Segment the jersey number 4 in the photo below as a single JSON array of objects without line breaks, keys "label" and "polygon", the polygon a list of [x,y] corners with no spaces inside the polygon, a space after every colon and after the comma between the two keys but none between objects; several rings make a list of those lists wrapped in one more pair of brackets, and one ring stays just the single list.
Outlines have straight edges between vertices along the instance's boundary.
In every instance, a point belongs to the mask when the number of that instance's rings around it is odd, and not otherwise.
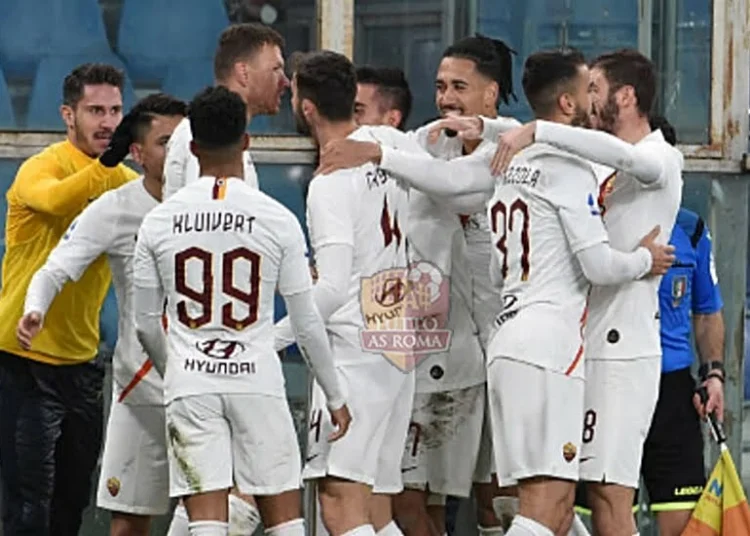
[{"label": "jersey number 4", "polygon": [[[224,303],[221,308],[221,326],[239,331],[253,324],[258,318],[258,305],[260,290],[260,274],[261,256],[242,246],[224,253],[220,256],[220,280],[218,286],[214,287],[213,253],[197,247],[191,247],[175,254],[175,290],[181,295],[200,306],[200,314],[190,316],[186,300],[179,301],[176,306],[178,321],[192,329],[196,329],[211,322],[213,317],[213,302],[214,292],[221,292],[228,297],[245,304],[247,308],[247,314],[239,319],[235,317],[232,300]],[[235,264],[241,260],[250,264],[249,291],[236,287],[234,280]],[[201,275],[201,288],[195,288],[189,284],[187,276],[187,265],[190,260],[199,263]]]},{"label": "jersey number 4", "polygon": [[495,245],[502,256],[501,271],[504,280],[508,274],[508,249],[507,245],[508,233],[514,231],[514,222],[516,229],[520,223],[516,220],[521,220],[520,224],[521,262],[521,281],[527,281],[530,269],[529,213],[528,205],[522,199],[517,198],[509,206],[499,200],[491,207],[491,229],[493,234],[499,237]]}]

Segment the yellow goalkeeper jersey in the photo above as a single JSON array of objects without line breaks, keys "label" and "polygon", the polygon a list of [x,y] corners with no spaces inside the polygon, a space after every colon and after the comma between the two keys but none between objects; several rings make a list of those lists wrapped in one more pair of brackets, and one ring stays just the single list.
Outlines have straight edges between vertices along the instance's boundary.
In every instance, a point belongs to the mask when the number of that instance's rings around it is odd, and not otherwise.
[{"label": "yellow goalkeeper jersey", "polygon": [[136,173],[122,164],[114,168],[107,168],[78,149],[68,140],[52,145],[23,162],[7,195],[8,212],[6,218],[5,244],[6,250],[2,265],[2,287],[0,291],[0,350],[46,363],[58,365],[82,363],[96,357],[99,341],[99,312],[112,278],[104,255],[96,260],[77,282],[68,282],[56,298],[45,317],[43,328],[34,340],[30,351],[22,350],[16,339],[16,326],[23,312],[26,293],[32,277],[43,265],[47,258],[78,214],[92,201],[108,190],[118,187],[136,177]]}]

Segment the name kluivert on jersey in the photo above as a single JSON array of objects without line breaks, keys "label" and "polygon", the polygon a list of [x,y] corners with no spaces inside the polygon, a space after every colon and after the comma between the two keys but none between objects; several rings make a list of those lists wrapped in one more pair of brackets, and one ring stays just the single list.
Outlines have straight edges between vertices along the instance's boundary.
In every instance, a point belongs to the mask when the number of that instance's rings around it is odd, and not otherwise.
[{"label": "name kluivert on jersey", "polygon": [[195,232],[243,232],[252,233],[253,222],[256,218],[253,216],[248,216],[240,212],[220,211],[209,211],[197,213],[180,213],[172,216],[172,234],[183,234]]}]

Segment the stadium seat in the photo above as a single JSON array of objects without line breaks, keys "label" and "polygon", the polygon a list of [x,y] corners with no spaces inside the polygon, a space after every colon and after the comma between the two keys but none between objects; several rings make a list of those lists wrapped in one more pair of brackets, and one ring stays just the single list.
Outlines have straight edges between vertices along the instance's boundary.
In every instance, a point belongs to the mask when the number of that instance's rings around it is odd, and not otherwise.
[{"label": "stadium seat", "polygon": [[2,70],[0,70],[0,129],[13,129],[16,125],[15,116],[7,84],[4,76]]},{"label": "stadium seat", "polygon": [[51,29],[49,53],[62,56],[90,54],[100,54],[111,53],[105,29],[101,8],[97,0],[53,0],[52,5],[52,11],[44,15],[54,21]]},{"label": "stadium seat", "polygon": [[124,0],[118,35],[118,50],[128,65],[132,78],[140,82],[160,82],[174,62],[185,63],[196,58],[207,58],[213,56],[220,33],[229,23],[222,0]]},{"label": "stadium seat", "polygon": [[[26,127],[30,129],[49,130],[62,130],[62,122],[59,112],[59,108],[62,102],[62,86],[64,78],[74,67],[87,62],[97,62],[108,63],[124,69],[122,61],[111,53],[77,56],[48,56],[41,61],[33,83],[26,122]],[[124,107],[127,111],[135,101],[134,90],[127,76],[123,93]]]},{"label": "stadium seat", "polygon": [[191,60],[187,62],[176,63],[170,66],[162,83],[162,91],[189,102],[197,93],[206,87],[213,85],[214,80],[213,73],[213,62],[212,58],[202,58]]},{"label": "stadium seat", "polygon": [[0,5],[0,62],[8,78],[29,78],[33,77],[37,64],[49,49],[49,37],[51,33],[54,19],[47,15],[51,12],[53,0],[1,0]]}]

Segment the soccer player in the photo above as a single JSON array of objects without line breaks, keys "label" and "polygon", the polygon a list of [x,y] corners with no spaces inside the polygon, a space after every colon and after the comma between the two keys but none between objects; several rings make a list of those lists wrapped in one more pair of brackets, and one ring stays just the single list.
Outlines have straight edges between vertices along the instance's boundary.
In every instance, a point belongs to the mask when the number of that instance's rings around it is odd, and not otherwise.
[{"label": "soccer player", "polygon": [[[243,23],[229,26],[221,34],[214,58],[214,73],[216,84],[239,94],[246,105],[246,122],[248,126],[254,116],[267,114],[274,115],[279,111],[282,96],[289,84],[284,69],[283,49],[284,45],[283,37],[270,27],[257,23]],[[168,145],[163,192],[165,200],[187,184],[199,178],[198,162],[190,150],[191,133],[189,121],[185,120],[176,129]],[[258,188],[257,174],[249,152],[245,152],[243,157],[245,164],[245,180],[253,187]]]},{"label": "soccer player", "polygon": [[19,321],[18,334],[20,344],[27,349],[41,328],[51,304],[69,281],[77,281],[100,256],[106,255],[111,270],[118,303],[118,339],[113,360],[113,400],[109,417],[97,501],[98,507],[112,511],[110,535],[150,535],[150,516],[166,514],[169,508],[168,479],[162,381],[151,366],[136,338],[133,322],[131,275],[135,239],[143,217],[160,201],[166,142],[177,125],[186,115],[186,104],[167,95],[154,94],[140,101],[131,112],[132,153],[136,162],[144,168],[143,178],[106,193],[85,208],[32,279],[26,297],[24,317]]},{"label": "soccer player", "polygon": [[[416,447],[412,444],[406,444],[404,466],[408,468],[418,463],[421,469],[410,468],[404,475],[407,490],[397,500],[397,514],[400,524],[410,533],[425,529],[429,523],[428,514],[440,534],[444,533],[446,520],[445,494],[468,495],[475,461],[478,467],[474,479],[483,483],[475,485],[480,532],[487,535],[500,529],[500,522],[493,513],[492,501],[497,485],[490,482],[491,449],[488,414],[483,427],[476,410],[470,415],[471,426],[482,430],[481,444],[478,433],[452,431],[454,427],[437,425],[445,418],[434,415],[425,419],[424,409],[415,417],[422,428],[448,432],[451,437],[461,437],[459,441],[427,441],[417,446],[418,460],[410,452]],[[496,117],[498,102],[507,102],[511,92],[510,72],[511,52],[504,43],[480,36],[460,40],[446,50],[437,73],[436,105],[442,115],[470,113],[483,113]],[[466,314],[459,311],[460,305],[469,301],[484,349],[494,313],[499,312],[499,297],[489,282],[490,243],[486,217],[482,213],[461,217],[465,244],[456,252],[454,270],[468,260],[472,283],[470,293],[457,297],[455,314]],[[404,118],[404,102],[411,103],[406,80],[393,74],[391,69],[366,69],[358,71],[358,93],[355,114],[358,106],[367,111],[369,124],[393,125],[393,117]],[[444,137],[434,144],[427,143],[428,125],[408,134],[435,157],[448,159],[472,152],[481,145],[492,146],[489,142],[476,142]],[[434,214],[443,214],[451,202],[437,197],[438,204],[432,206],[430,220],[435,229],[421,225],[420,230],[430,238],[427,259],[443,257],[434,249],[438,244],[437,236],[447,236],[452,223],[442,222]],[[434,380],[420,381],[418,375],[417,390],[434,385]],[[462,354],[454,358],[466,361],[465,348],[455,347]],[[484,370],[480,367],[477,378],[484,384]],[[357,150],[346,153],[349,158],[357,159]],[[413,198],[432,203],[417,192]],[[466,422],[466,416],[459,412],[455,419]],[[428,487],[432,493],[427,497],[425,492]],[[447,246],[452,248],[449,236]],[[442,413],[438,407],[433,413]]]},{"label": "soccer player", "polygon": [[0,470],[3,476],[3,527],[6,535],[27,534],[72,536],[78,534],[82,513],[90,498],[91,475],[99,457],[103,420],[102,393],[104,370],[92,361],[97,355],[99,340],[99,310],[112,279],[105,259],[99,259],[74,283],[68,284],[46,315],[45,325],[29,348],[22,348],[16,338],[16,327],[22,315],[29,282],[81,210],[105,192],[131,181],[137,174],[120,163],[129,152],[130,139],[128,122],[121,126],[123,73],[111,65],[87,64],[76,67],[63,81],[61,115],[66,127],[67,138],[24,161],[7,193],[6,250],[3,261],[0,297],[0,407]]},{"label": "soccer player", "polygon": [[[583,277],[596,284],[607,285],[653,273],[663,273],[673,260],[669,248],[653,244],[654,230],[640,242],[647,249],[625,255],[606,246],[607,237],[602,226],[596,201],[597,181],[594,169],[587,163],[543,146],[534,146],[528,162],[519,164],[518,176],[507,186],[498,185],[489,215],[500,263],[498,280],[504,280],[503,309],[495,321],[496,332],[490,344],[489,382],[495,458],[500,485],[519,483],[520,511],[509,534],[546,534],[564,532],[570,520],[577,469],[583,402],[580,355],[575,367],[561,361],[576,356],[580,345],[579,326],[588,285]],[[537,114],[560,123],[586,124],[588,120],[588,70],[582,56],[574,51],[536,53],[527,60],[524,72],[523,89]],[[472,155],[443,162],[383,147],[372,147],[374,160],[415,186],[435,194],[452,195],[493,184],[487,155]],[[527,270],[533,260],[516,249],[518,245],[509,236],[519,234],[518,244],[546,244],[534,249],[537,253],[557,255],[555,262],[542,260],[543,269],[537,269],[538,276],[528,280],[528,291],[514,281],[510,288],[509,262],[517,263]],[[527,434],[517,434],[533,417],[551,434],[567,434],[572,426],[572,435],[560,443]],[[520,387],[548,381],[565,393],[530,399],[517,391]],[[502,195],[516,188],[527,188],[521,201],[512,200],[513,214],[502,208]],[[589,242],[567,245],[568,235],[595,237]],[[550,326],[548,339],[528,324]],[[524,382],[512,383],[526,373],[541,376]],[[544,301],[558,300],[557,308],[544,311]],[[553,181],[559,174],[570,178],[557,188]],[[520,368],[509,375],[497,372],[507,366]],[[514,218],[515,232],[500,215]],[[556,285],[569,290],[559,295],[553,290]],[[533,319],[541,299],[541,319]],[[569,309],[581,308],[571,322]],[[544,320],[549,314],[563,318],[554,321]],[[524,220],[523,202],[530,217]],[[548,501],[539,500],[539,493],[549,497]],[[560,395],[571,403],[560,404]],[[525,407],[518,407],[518,400],[524,400]],[[561,264],[567,259],[569,271]],[[550,347],[542,352],[545,341]],[[537,391],[546,392],[542,384]]]},{"label": "soccer player", "polygon": [[[604,534],[634,534],[635,528],[631,508],[634,492],[638,485],[643,447],[658,398],[661,358],[657,277],[616,286],[594,286],[589,301],[589,320],[586,327],[586,372],[587,384],[581,471],[581,479],[587,481],[595,531]],[[592,62],[590,87],[594,124],[601,132],[537,121],[501,135],[493,166],[496,172],[503,170],[513,153],[534,141],[547,143],[606,166],[619,167],[624,171],[610,177],[602,186],[604,218],[613,246],[625,250],[637,244],[639,235],[658,224],[661,230],[659,242],[666,243],[674,225],[681,198],[683,158],[680,152],[666,142],[660,130],[651,131],[648,115],[653,103],[656,87],[654,67],[649,59],[634,50],[622,50],[600,56]]]},{"label": "soccer player", "polygon": [[[347,433],[350,418],[331,358],[322,321],[314,308],[303,234],[294,216],[282,205],[244,182],[243,152],[247,147],[245,104],[238,95],[220,86],[203,91],[190,103],[191,149],[198,159],[202,177],[151,211],[145,218],[139,232],[134,264],[134,304],[137,335],[164,381],[171,496],[183,498],[189,517],[191,536],[227,536],[227,503],[229,490],[235,481],[240,492],[255,495],[267,533],[277,536],[302,536],[305,529],[300,510],[300,458],[296,435],[285,393],[281,364],[273,348],[272,320],[274,288],[284,296],[303,355],[309,356],[316,376],[324,390],[335,430],[328,439],[335,440]],[[164,309],[169,329],[166,338],[159,319]]]},{"label": "soccer player", "polygon": [[357,93],[354,110],[355,121],[360,125],[387,125],[404,131],[412,106],[412,95],[403,71],[397,68],[362,66],[356,69],[357,83]]},{"label": "soccer player", "polygon": [[[329,444],[323,440],[332,426],[323,411],[324,403],[319,386],[314,388],[311,403],[311,418],[304,479],[316,481],[325,528],[333,535],[401,534],[392,519],[389,495],[402,490],[400,464],[406,438],[414,390],[413,366],[405,356],[411,347],[381,349],[380,341],[397,339],[387,328],[403,317],[406,267],[406,227],[409,206],[406,191],[394,180],[370,165],[364,167],[315,177],[310,185],[307,200],[308,227],[319,278],[314,288],[316,305],[326,324],[338,372],[344,383],[355,420],[350,433],[337,443]],[[311,134],[320,146],[333,139],[375,139],[379,129],[356,126],[353,115],[356,92],[356,72],[350,61],[340,54],[325,51],[298,57],[293,68],[292,101],[299,132]],[[294,342],[285,319],[276,328],[277,350]],[[373,498],[373,489],[380,496]]]}]

